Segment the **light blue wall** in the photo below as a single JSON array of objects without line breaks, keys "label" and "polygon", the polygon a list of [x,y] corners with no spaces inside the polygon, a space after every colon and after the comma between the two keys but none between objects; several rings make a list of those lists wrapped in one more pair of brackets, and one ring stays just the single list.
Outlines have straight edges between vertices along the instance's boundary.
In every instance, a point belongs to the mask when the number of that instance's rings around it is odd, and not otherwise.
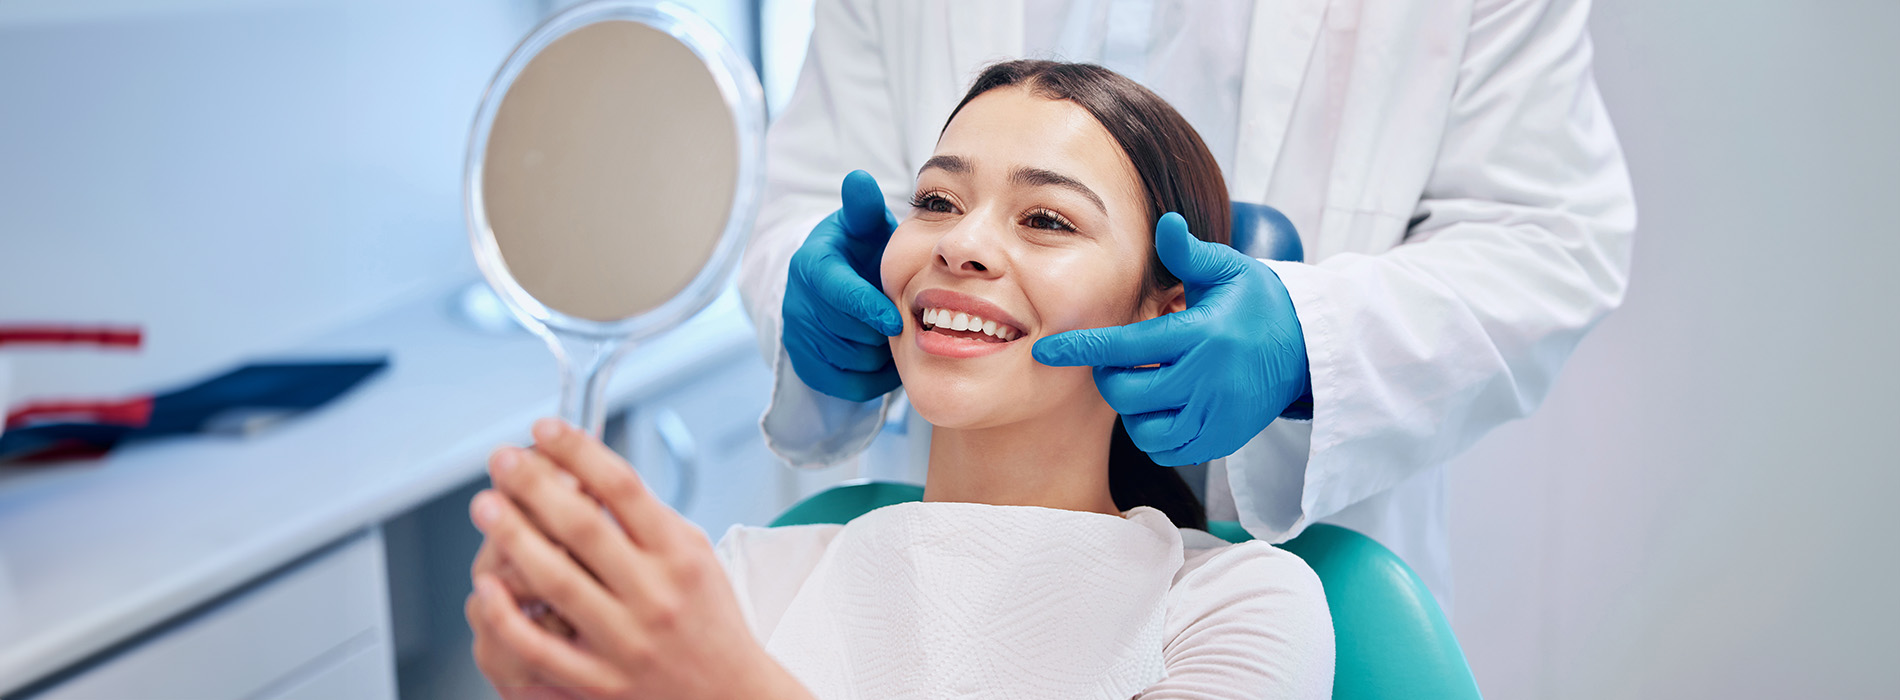
[{"label": "light blue wall", "polygon": [[[15,363],[12,400],[161,389],[285,347],[411,295],[434,294],[475,275],[464,228],[461,176],[470,121],[487,82],[517,41],[541,18],[573,0],[23,0],[0,4],[0,323],[27,321],[113,322],[144,325],[147,345],[139,354],[5,350]],[[741,47],[755,43],[753,5],[747,0],[687,0]]]},{"label": "light blue wall", "polygon": [[522,0],[183,0],[159,3],[39,0],[0,5],[0,322],[38,319],[140,323],[148,330],[147,348],[140,354],[18,353],[13,397],[105,393],[162,387],[280,347],[402,297],[473,275],[460,208],[460,174],[468,125],[485,83],[539,10]]},{"label": "light blue wall", "polygon": [[1593,17],[1599,82],[1627,152],[1640,208],[1634,272],[1627,304],[1583,344],[1538,415],[1497,432],[1453,466],[1451,497],[1458,627],[1489,698],[1891,698],[1900,646],[1899,580],[1900,462],[1892,441],[1900,415],[1900,323],[1895,282],[1900,253],[1900,4],[1876,0],[1746,2],[1598,0]]}]

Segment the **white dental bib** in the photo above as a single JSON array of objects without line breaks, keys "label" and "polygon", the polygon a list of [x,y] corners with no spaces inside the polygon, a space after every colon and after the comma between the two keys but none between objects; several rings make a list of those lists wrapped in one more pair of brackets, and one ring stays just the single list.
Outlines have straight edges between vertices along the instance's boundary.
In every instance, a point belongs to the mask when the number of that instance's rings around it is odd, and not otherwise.
[{"label": "white dental bib", "polygon": [[[906,503],[875,510],[838,529],[774,623],[769,604],[747,603],[747,610],[768,651],[823,700],[964,697],[1131,698],[1164,677],[1166,595],[1184,560],[1181,533],[1160,511],[1140,506],[1122,517],[1054,509],[958,503]],[[754,568],[749,576],[778,575]],[[744,546],[769,545],[764,537]]]}]

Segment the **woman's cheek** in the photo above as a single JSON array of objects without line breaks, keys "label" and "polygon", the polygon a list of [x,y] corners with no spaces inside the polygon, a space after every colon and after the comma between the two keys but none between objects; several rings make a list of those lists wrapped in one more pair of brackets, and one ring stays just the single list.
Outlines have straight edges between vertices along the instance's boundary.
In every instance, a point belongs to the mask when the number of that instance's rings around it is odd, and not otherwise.
[{"label": "woman's cheek", "polygon": [[887,296],[902,309],[901,295],[917,270],[914,235],[907,235],[906,226],[900,225],[894,232],[887,244],[880,262],[880,278],[883,289]]},{"label": "woman's cheek", "polygon": [[1114,284],[1098,265],[1073,265],[1049,264],[1042,267],[1034,283],[1035,290],[1027,290],[1033,299],[1042,324],[1041,331],[1045,336],[1067,331],[1122,325],[1126,314],[1116,311],[1132,308],[1133,298],[1127,284]]}]

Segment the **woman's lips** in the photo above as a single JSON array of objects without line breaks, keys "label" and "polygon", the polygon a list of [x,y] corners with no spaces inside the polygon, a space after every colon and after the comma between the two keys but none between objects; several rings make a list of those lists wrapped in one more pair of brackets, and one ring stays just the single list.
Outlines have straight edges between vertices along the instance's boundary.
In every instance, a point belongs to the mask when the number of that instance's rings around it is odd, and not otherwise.
[{"label": "woman's lips", "polygon": [[972,358],[1000,352],[1027,334],[1019,323],[999,306],[981,298],[940,288],[932,288],[919,293],[912,301],[913,318],[917,323],[916,345],[926,353],[953,358]]},{"label": "woman's lips", "polygon": [[[916,347],[929,354],[954,358],[971,358],[989,355],[1005,350],[1014,345],[1014,341],[1004,342],[997,339],[968,331],[924,330],[920,325],[915,340]],[[990,339],[986,340],[971,336],[979,336]]]},{"label": "woman's lips", "polygon": [[[911,301],[910,310],[920,322],[925,320],[924,315],[927,311],[949,312],[952,316],[961,315],[992,321],[1010,330],[1011,339],[1026,334],[1029,329],[1024,324],[998,305],[980,297],[941,288],[930,288],[918,293]],[[940,322],[932,325],[947,325]]]}]

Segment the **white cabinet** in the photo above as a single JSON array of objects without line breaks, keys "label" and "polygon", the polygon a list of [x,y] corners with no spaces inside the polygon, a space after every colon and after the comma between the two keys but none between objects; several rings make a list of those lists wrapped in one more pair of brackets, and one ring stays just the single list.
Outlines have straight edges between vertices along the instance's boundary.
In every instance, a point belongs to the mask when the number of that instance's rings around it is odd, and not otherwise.
[{"label": "white cabinet", "polygon": [[394,700],[392,658],[387,644],[363,648],[310,676],[297,678],[292,682],[272,688],[269,694],[258,696],[258,700],[341,700],[361,698],[376,700]]},{"label": "white cabinet", "polygon": [[321,698],[349,698],[353,700],[396,700],[395,678],[390,639],[384,552],[380,531],[371,529],[330,547],[237,592],[81,668],[65,679],[26,698],[33,700],[301,700]]}]

